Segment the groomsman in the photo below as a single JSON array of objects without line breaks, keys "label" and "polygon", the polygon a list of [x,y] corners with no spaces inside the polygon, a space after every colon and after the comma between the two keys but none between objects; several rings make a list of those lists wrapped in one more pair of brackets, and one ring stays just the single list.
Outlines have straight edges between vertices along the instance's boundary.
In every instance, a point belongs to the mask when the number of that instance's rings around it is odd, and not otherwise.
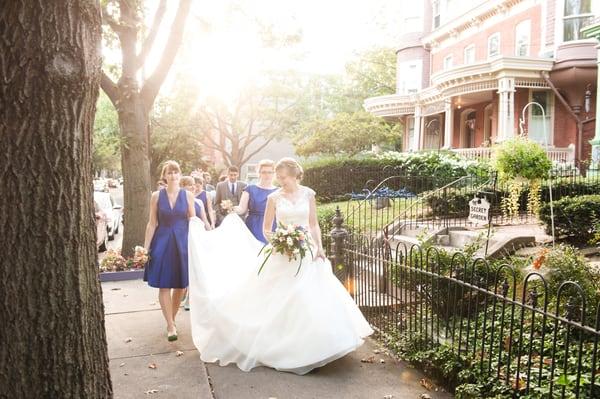
[{"label": "groomsman", "polygon": [[247,185],[243,181],[238,181],[239,171],[236,166],[229,166],[227,177],[224,181],[218,183],[216,187],[215,203],[216,211],[216,226],[219,226],[223,219],[227,214],[227,210],[223,210],[221,206],[222,201],[226,200],[230,200],[233,206],[238,205],[242,194]]}]

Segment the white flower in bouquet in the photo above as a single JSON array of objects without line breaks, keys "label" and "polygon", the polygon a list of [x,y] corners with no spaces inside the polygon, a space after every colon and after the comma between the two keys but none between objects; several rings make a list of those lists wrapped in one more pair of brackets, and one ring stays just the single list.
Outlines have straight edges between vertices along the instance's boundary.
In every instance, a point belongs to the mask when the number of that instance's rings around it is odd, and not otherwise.
[{"label": "white flower in bouquet", "polygon": [[228,200],[223,200],[220,205],[221,209],[227,213],[228,213],[232,212],[233,208],[233,204],[232,201],[227,199]]},{"label": "white flower in bouquet", "polygon": [[270,242],[263,247],[259,253],[259,255],[264,252],[266,255],[264,260],[258,271],[260,273],[270,256],[274,252],[287,256],[289,261],[295,260],[300,256],[300,262],[295,275],[299,274],[303,259],[306,255],[307,251],[312,255],[312,251],[306,229],[304,227],[295,225],[284,225],[281,222],[270,239]]}]

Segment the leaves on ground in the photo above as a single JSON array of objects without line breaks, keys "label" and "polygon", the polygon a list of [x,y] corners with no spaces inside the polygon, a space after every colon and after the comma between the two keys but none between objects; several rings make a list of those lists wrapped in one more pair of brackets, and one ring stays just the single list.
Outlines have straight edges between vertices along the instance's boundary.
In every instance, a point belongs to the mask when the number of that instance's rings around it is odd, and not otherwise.
[{"label": "leaves on ground", "polygon": [[176,351],[176,356],[179,357],[184,355],[184,352],[180,351]]},{"label": "leaves on ground", "polygon": [[371,357],[361,359],[361,362],[364,363],[374,363],[375,361],[375,356],[369,356]]},{"label": "leaves on ground", "polygon": [[434,385],[430,380],[426,378],[422,378],[420,381],[421,386],[422,386],[428,390],[433,390],[435,386]]},{"label": "leaves on ground", "polygon": [[124,362],[120,364],[119,367],[121,367],[125,366],[126,362],[125,364]]},{"label": "leaves on ground", "polygon": [[160,391],[156,389],[151,389],[145,392],[146,395],[158,393]]},{"label": "leaves on ground", "polygon": [[122,289],[118,287],[117,287],[113,288],[110,290],[117,291]]},{"label": "leaves on ground", "polygon": [[419,398],[420,399],[432,399],[432,397],[428,394],[426,393],[424,393],[420,395]]},{"label": "leaves on ground", "polygon": [[153,369],[157,369],[157,367],[156,363],[150,363],[149,365],[148,363],[148,368]]},{"label": "leaves on ground", "polygon": [[385,399],[391,399],[395,396],[393,395],[389,394],[391,395],[386,395],[382,398]]},{"label": "leaves on ground", "polygon": [[124,342],[127,343],[129,343],[133,340],[131,339],[133,338],[130,337],[126,338]]},{"label": "leaves on ground", "polygon": [[379,359],[379,363],[384,364],[385,362],[385,360],[383,359]]}]

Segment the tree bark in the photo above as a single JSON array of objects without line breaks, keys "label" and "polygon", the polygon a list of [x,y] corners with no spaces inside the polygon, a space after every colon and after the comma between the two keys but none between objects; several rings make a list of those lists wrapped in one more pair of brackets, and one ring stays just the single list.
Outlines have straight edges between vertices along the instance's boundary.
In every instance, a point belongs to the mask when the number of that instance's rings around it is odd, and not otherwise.
[{"label": "tree bark", "polygon": [[3,2],[0,12],[0,146],[2,153],[0,160],[0,246],[3,252],[0,262],[0,378],[1,396],[16,398],[102,398],[113,397],[109,373],[101,289],[97,277],[95,234],[92,195],[92,132],[101,68],[100,41],[101,37],[100,10],[98,2],[79,0]]},{"label": "tree bark", "polygon": [[150,168],[148,130],[148,112],[145,108],[139,92],[133,90],[128,97],[124,98],[117,109],[122,140],[121,153],[123,178],[125,182],[123,186],[124,202],[126,206],[124,212],[124,229],[122,247],[122,253],[126,256],[133,255],[135,245],[143,245],[146,225],[148,220],[149,210],[149,199],[153,185],[150,179]]}]

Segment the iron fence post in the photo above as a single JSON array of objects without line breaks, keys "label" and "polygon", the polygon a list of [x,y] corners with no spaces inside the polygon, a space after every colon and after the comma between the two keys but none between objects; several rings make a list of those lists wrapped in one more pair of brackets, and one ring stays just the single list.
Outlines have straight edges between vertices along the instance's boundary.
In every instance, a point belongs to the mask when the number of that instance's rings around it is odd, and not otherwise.
[{"label": "iron fence post", "polygon": [[344,220],[340,208],[336,207],[335,215],[332,220],[334,226],[329,234],[332,239],[333,247],[333,255],[331,259],[334,274],[347,286],[348,277],[352,275],[350,274],[352,265],[345,264],[345,243],[348,233],[346,229],[342,227],[343,222]]}]

